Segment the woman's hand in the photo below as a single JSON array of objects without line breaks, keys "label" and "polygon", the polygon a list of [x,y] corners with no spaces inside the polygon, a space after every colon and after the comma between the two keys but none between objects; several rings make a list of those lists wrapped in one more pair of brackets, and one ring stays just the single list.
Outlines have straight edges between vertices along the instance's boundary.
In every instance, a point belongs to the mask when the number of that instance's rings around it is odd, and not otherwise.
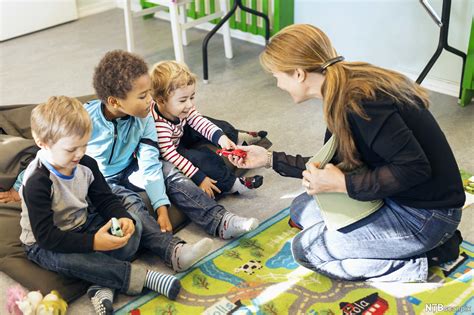
[{"label": "woman's hand", "polygon": [[96,251],[108,251],[115,250],[121,248],[126,245],[132,234],[126,234],[122,237],[114,236],[109,233],[112,224],[110,219],[106,224],[97,231],[94,236],[93,249]]},{"label": "woman's hand", "polygon": [[170,219],[169,220],[168,210],[167,206],[160,206],[157,210],[157,217],[158,215],[157,222],[160,227],[161,231],[162,232],[172,232],[172,225]]},{"label": "woman's hand", "polygon": [[19,193],[13,188],[12,188],[9,190],[4,192],[0,192],[0,203],[18,202],[19,201],[21,200]]},{"label": "woman's hand", "polygon": [[221,193],[220,189],[215,185],[218,182],[206,176],[199,186],[210,198],[214,199],[216,197],[215,196],[214,192]]},{"label": "woman's hand", "polygon": [[318,169],[319,163],[311,163],[308,168],[303,173],[302,185],[305,187],[306,191],[309,195],[314,195],[318,193],[327,192],[347,192],[346,188],[345,179],[344,173],[338,168],[332,164],[328,164],[322,169]]},{"label": "woman's hand", "polygon": [[224,149],[234,149],[236,148],[236,144],[232,141],[225,135],[223,135],[219,138],[218,142],[219,146]]},{"label": "woman's hand", "polygon": [[268,157],[267,150],[262,147],[254,145],[249,146],[237,146],[236,148],[247,152],[247,157],[243,158],[237,156],[231,155],[228,158],[231,163],[239,168],[254,169],[252,168],[264,167],[267,163]]},{"label": "woman's hand", "polygon": [[132,219],[126,218],[119,218],[118,220],[120,224],[123,234],[126,235],[128,234],[133,235],[133,234],[135,230],[135,226]]}]

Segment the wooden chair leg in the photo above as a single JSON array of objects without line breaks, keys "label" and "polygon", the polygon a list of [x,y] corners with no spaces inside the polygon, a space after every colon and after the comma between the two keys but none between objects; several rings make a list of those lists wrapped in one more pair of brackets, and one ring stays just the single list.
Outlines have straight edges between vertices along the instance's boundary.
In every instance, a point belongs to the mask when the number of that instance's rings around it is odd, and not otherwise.
[{"label": "wooden chair leg", "polygon": [[[222,27],[222,32],[224,44],[225,55],[227,59],[232,59],[233,57],[233,52],[231,38],[229,21],[225,22]],[[227,0],[220,0],[220,10],[224,12],[225,15],[228,11],[227,4]]]},{"label": "wooden chair leg", "polygon": [[[179,21],[181,25],[184,25],[187,21],[187,17],[186,4],[179,6],[179,17],[180,17]],[[187,32],[186,30],[182,30],[182,44],[185,46],[189,45],[188,44],[187,36]]]},{"label": "wooden chair leg", "polygon": [[184,62],[184,58],[182,37],[182,33],[180,25],[179,18],[178,6],[175,2],[169,5],[169,10],[171,26],[173,42],[176,61],[180,62]]},{"label": "wooden chair leg", "polygon": [[125,30],[126,35],[127,47],[127,51],[132,52],[134,51],[134,43],[133,22],[133,13],[131,7],[131,1],[129,0],[125,0],[124,7]]}]

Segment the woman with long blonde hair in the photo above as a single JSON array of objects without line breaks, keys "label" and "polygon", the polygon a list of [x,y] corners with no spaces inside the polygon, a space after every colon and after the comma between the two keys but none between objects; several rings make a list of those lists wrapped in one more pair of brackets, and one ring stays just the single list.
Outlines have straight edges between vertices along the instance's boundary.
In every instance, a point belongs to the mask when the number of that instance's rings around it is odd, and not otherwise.
[{"label": "woman with long blonde hair", "polygon": [[[232,163],[241,168],[271,167],[281,175],[301,178],[306,191],[294,200],[290,209],[291,223],[303,230],[293,239],[292,250],[295,260],[303,266],[338,279],[355,280],[400,281],[426,281],[428,267],[455,259],[459,254],[460,233],[456,230],[461,218],[461,209],[465,200],[461,179],[453,153],[442,131],[428,109],[429,99],[425,90],[401,74],[362,62],[350,62],[339,56],[326,35],[319,29],[311,25],[301,24],[288,26],[273,37],[260,57],[262,66],[275,77],[279,88],[288,92],[296,104],[315,97],[323,100],[324,118],[327,124],[325,143],[334,134],[337,148],[334,158],[322,168],[311,163],[305,168],[309,158],[288,155],[282,152],[270,152],[257,146],[239,147],[247,152],[246,158],[232,157]],[[328,228],[312,195],[339,191],[359,201],[383,200],[383,207],[354,223],[336,230]]]}]

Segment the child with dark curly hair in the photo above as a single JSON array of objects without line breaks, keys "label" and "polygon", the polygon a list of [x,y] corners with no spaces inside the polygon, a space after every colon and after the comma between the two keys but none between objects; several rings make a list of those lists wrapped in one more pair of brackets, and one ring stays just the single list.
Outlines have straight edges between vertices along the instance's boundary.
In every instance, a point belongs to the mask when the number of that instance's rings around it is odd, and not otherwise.
[{"label": "child with dark curly hair", "polygon": [[[157,142],[157,136],[154,121],[150,114],[151,96],[151,81],[145,61],[138,56],[121,50],[107,52],[95,69],[93,83],[98,99],[84,105],[92,118],[93,127],[91,139],[88,144],[87,154],[95,158],[113,192],[120,197],[128,210],[138,215],[143,225],[142,245],[164,259],[165,263],[176,271],[182,271],[187,269],[209,252],[212,243],[211,239],[206,238],[194,244],[187,244],[181,239],[172,234],[172,228],[168,213],[168,207],[171,201],[195,223],[211,235],[227,239],[235,237],[254,229],[258,226],[258,219],[240,217],[231,213],[208,196],[170,162],[161,160]],[[153,218],[148,212],[143,201],[137,193],[141,189],[129,182],[129,175],[138,170],[144,187],[158,218]]]}]

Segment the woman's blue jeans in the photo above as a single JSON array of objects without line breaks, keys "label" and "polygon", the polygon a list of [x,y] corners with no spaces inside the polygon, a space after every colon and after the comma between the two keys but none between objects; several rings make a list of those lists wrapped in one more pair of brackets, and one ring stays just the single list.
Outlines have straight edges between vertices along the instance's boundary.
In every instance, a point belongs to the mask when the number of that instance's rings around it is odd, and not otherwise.
[{"label": "woman's blue jeans", "polygon": [[[210,198],[197,186],[171,163],[166,161],[162,161],[162,169],[165,182],[167,196],[173,204],[177,207],[192,221],[202,228],[209,234],[214,236],[217,235],[217,229],[224,214],[227,210]],[[138,165],[133,163],[121,173],[105,178],[111,188],[112,192],[118,196],[124,204],[126,209],[139,217],[142,223],[143,227],[141,246],[149,250],[163,259],[166,265],[172,267],[171,257],[173,250],[177,244],[185,241],[168,232],[161,232],[161,229],[156,220],[149,212],[143,200],[137,192],[144,190],[130,183],[128,178],[134,171],[138,170]]]},{"label": "woman's blue jeans", "polygon": [[347,280],[392,281],[405,282],[415,282],[426,281],[428,274],[428,266],[426,252],[442,244],[453,235],[461,219],[461,208],[439,210],[433,209],[420,209],[400,205],[389,199],[384,199],[385,205],[376,212],[361,220],[341,229],[334,231],[328,230],[321,216],[320,210],[312,196],[304,193],[293,200],[290,210],[290,215],[293,221],[304,229],[292,240],[292,252],[296,261],[303,266],[336,279]]},{"label": "woman's blue jeans", "polygon": [[[39,247],[36,243],[30,246],[24,246],[28,259],[36,263],[44,268],[61,274],[66,276],[78,278],[98,285],[118,290],[123,293],[132,294],[138,294],[142,291],[146,275],[146,269],[140,266],[131,265],[130,261],[134,256],[139,246],[142,229],[141,221],[136,216],[132,214],[135,220],[135,232],[124,247],[113,251],[104,252],[76,253],[61,253],[48,250]],[[95,233],[106,223],[98,213],[94,212],[89,214],[86,222],[73,232],[86,233]]]}]

